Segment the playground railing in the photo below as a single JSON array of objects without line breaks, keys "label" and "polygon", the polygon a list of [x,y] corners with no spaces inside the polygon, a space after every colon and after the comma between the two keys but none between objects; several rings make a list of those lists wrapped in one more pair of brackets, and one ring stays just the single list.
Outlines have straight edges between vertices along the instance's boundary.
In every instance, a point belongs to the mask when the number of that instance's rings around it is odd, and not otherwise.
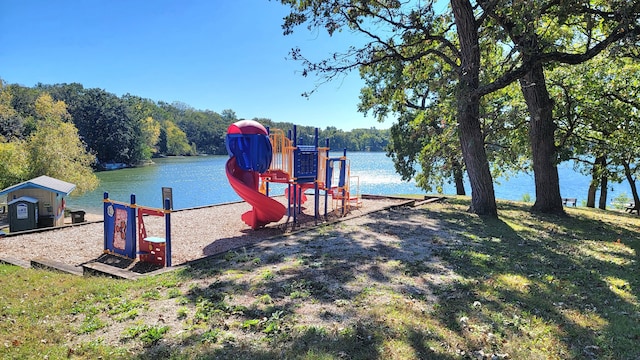
[{"label": "playground railing", "polygon": [[[361,208],[362,204],[362,200],[360,192],[359,181],[359,176],[349,176],[349,188],[350,192],[349,203],[349,207]],[[353,191],[354,185],[353,187],[355,181],[355,191]]]},{"label": "playground railing", "polygon": [[[166,265],[171,266],[170,255],[170,224],[166,223],[169,218],[170,210],[137,206],[138,252],[140,261],[154,264],[162,266]],[[147,234],[147,228],[144,222],[144,216],[153,216],[165,218],[165,233],[165,237],[158,237],[154,236],[150,237]]]},{"label": "playground railing", "polygon": [[318,148],[318,166],[317,181],[320,190],[326,190],[327,179],[326,178],[326,161],[328,158],[328,148]]},{"label": "playground railing", "polygon": [[269,134],[272,145],[272,160],[270,170],[277,171],[281,171],[288,174],[293,174],[293,149],[291,140],[287,138],[282,130],[275,129]]}]

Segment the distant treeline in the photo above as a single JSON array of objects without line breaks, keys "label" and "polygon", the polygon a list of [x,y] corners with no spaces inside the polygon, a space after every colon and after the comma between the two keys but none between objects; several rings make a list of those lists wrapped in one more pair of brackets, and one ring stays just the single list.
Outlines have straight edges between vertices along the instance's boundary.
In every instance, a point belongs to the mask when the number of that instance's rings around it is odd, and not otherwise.
[{"label": "distant treeline", "polygon": [[[239,120],[233,110],[227,109],[219,113],[209,110],[197,110],[186,104],[177,102],[171,104],[161,101],[157,102],[130,94],[119,96],[97,88],[86,89],[79,83],[50,85],[38,84],[32,88],[14,84],[7,84],[3,90],[11,94],[10,100],[14,113],[10,118],[5,117],[0,127],[1,134],[6,140],[27,138],[34,129],[34,121],[38,116],[36,109],[36,101],[43,93],[47,93],[57,102],[63,102],[69,114],[69,120],[77,127],[80,138],[90,153],[94,154],[97,160],[96,166],[115,163],[132,166],[158,156],[208,154],[217,155],[226,154],[225,139],[228,126]],[[330,139],[330,148],[340,151],[345,148],[349,151],[384,151],[389,139],[389,131],[372,128],[347,131],[340,130],[335,127],[327,127],[318,131],[322,146],[326,138]],[[291,123],[277,122],[270,119],[254,118],[263,125],[287,131],[293,127]],[[314,126],[297,126],[300,143],[309,143],[310,135],[314,134]]]}]

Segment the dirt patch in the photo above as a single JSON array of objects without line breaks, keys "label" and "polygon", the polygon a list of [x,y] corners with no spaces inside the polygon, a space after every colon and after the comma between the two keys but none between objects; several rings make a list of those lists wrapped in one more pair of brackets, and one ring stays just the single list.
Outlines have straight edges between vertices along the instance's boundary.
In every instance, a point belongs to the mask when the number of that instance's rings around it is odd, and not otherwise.
[{"label": "dirt patch", "polygon": [[[152,301],[135,321],[121,323],[107,320],[110,325],[94,333],[74,339],[77,344],[98,336],[110,345],[130,347],[134,351],[142,351],[143,346],[135,340],[123,341],[123,331],[132,324],[169,327],[168,333],[150,352],[179,345],[184,338],[207,338],[214,335],[213,348],[228,346],[230,341],[236,346],[268,346],[269,339],[311,329],[320,329],[328,334],[337,334],[352,325],[352,320],[370,316],[372,307],[360,308],[361,304],[376,304],[383,308],[398,301],[397,294],[405,294],[403,306],[419,312],[430,311],[428,303],[437,303],[432,287],[434,280],[441,284],[455,281],[458,277],[438,260],[437,251],[455,245],[455,240],[436,220],[427,218],[423,209],[405,206],[378,211],[341,222],[255,243],[190,263],[178,276],[183,279],[178,286],[180,296],[167,300],[170,290],[165,289],[158,300]],[[414,298],[422,301],[405,300]]]}]

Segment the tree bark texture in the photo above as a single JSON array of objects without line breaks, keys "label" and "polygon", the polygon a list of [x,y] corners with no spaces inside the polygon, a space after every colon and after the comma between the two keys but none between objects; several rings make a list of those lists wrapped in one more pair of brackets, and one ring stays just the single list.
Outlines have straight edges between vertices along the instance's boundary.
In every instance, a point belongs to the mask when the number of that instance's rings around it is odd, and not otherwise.
[{"label": "tree bark texture", "polygon": [[532,208],[533,212],[564,214],[559,185],[559,179],[557,167],[557,153],[554,134],[556,127],[552,115],[553,103],[546,88],[544,72],[541,64],[536,64],[520,81],[521,87],[530,115],[530,128],[529,139],[531,144],[536,196],[536,200]]},{"label": "tree bark texture", "polygon": [[594,164],[592,170],[592,180],[589,186],[587,198],[587,202],[586,206],[591,208],[595,208],[595,201],[597,189],[597,185],[602,181],[598,176],[600,169],[603,169],[606,164],[606,159],[604,156],[600,156],[595,159]]},{"label": "tree bark texture", "polygon": [[588,190],[587,198],[586,207],[595,208],[595,200],[597,188],[593,183],[590,183]]},{"label": "tree bark texture", "polygon": [[457,30],[460,42],[461,58],[460,78],[457,96],[457,104],[459,135],[463,155],[471,187],[472,204],[469,210],[479,215],[497,216],[497,210],[493,182],[484,146],[484,139],[479,120],[479,108],[480,100],[477,90],[479,86],[480,52],[478,37],[478,28],[471,4],[468,0],[451,0],[451,6],[453,10]]},{"label": "tree bark texture", "polygon": [[633,178],[633,174],[631,170],[630,166],[628,162],[624,162],[623,164],[625,175],[626,178],[629,183],[631,189],[634,202],[634,208],[638,213],[640,216],[640,211],[638,211],[638,210],[640,206],[640,198],[637,189],[635,179]]},{"label": "tree bark texture", "polygon": [[606,203],[608,195],[608,180],[607,176],[603,175],[601,177],[600,187],[599,208],[599,209],[606,210]]},{"label": "tree bark texture", "polygon": [[456,190],[456,194],[459,195],[466,195],[466,192],[464,186],[464,174],[462,165],[457,161],[454,161],[453,168],[453,175],[455,183]]}]

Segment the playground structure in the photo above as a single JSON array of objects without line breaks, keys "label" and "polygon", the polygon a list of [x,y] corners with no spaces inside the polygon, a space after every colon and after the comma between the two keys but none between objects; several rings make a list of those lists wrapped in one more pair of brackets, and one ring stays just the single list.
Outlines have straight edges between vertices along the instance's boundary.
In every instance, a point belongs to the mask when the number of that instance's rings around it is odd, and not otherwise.
[{"label": "playground structure", "polygon": [[[130,259],[136,259],[137,254],[141,262],[149,263],[161,266],[171,266],[171,212],[169,199],[164,199],[164,209],[145,207],[136,204],[135,195],[131,194],[131,203],[116,202],[108,198],[108,193],[105,192],[103,201],[104,209],[104,252]],[[144,221],[144,215],[164,217],[165,223],[165,237],[148,236]]]},{"label": "playground structure", "polygon": [[[328,211],[329,195],[331,198],[332,210],[339,210],[341,215],[346,215],[352,207],[358,207],[362,204],[357,189],[354,194],[351,190],[351,179],[357,179],[350,176],[350,165],[344,149],[342,157],[330,157],[329,139],[324,147],[318,147],[318,129],[315,128],[314,145],[297,145],[297,130],[296,125],[286,136],[283,131],[278,129],[271,131],[254,120],[241,120],[229,126],[226,139],[226,145],[230,157],[226,165],[226,173],[231,186],[241,198],[251,205],[252,209],[242,215],[242,219],[246,224],[254,229],[260,228],[271,222],[278,222],[285,214],[293,218],[293,223],[297,223],[297,216],[302,212],[302,204],[307,201],[306,190],[313,189],[314,201],[314,217],[317,221],[320,215],[320,192],[324,191],[324,216],[327,217]],[[287,207],[278,201],[269,197],[269,183],[280,183],[286,185]]]}]

